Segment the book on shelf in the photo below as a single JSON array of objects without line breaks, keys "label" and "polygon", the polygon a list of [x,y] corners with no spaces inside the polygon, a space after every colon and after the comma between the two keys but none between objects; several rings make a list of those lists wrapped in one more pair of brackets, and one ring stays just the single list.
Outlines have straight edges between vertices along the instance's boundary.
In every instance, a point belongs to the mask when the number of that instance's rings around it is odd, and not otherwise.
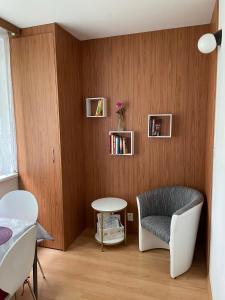
[{"label": "book on shelf", "polygon": [[119,148],[120,154],[123,154],[123,139],[121,136],[119,139],[120,147]]},{"label": "book on shelf", "polygon": [[114,151],[114,135],[110,135],[110,153],[112,154]]},{"label": "book on shelf", "polygon": [[122,139],[122,144],[123,154],[127,154],[128,152],[128,151],[125,138]]},{"label": "book on shelf", "polygon": [[129,153],[128,149],[129,139],[128,137],[123,137],[116,134],[111,134],[110,137],[110,153],[114,155],[124,154],[128,154]]},{"label": "book on shelf", "polygon": [[161,135],[161,131],[162,119],[153,117],[151,117],[150,120],[150,136],[159,136]]},{"label": "book on shelf", "polygon": [[116,154],[120,154],[120,137],[118,136],[116,136]]},{"label": "book on shelf", "polygon": [[98,102],[95,115],[98,116],[102,116],[103,114],[103,100],[101,99],[99,99]]}]

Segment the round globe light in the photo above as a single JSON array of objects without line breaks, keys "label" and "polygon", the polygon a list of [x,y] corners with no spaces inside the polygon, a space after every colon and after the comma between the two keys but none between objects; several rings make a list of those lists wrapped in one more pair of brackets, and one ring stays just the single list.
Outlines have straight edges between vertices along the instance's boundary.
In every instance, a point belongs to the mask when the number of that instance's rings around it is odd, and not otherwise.
[{"label": "round globe light", "polygon": [[208,34],[205,34],[199,39],[198,44],[198,48],[200,52],[205,54],[210,53],[216,49],[217,45],[216,39],[214,35],[215,34],[210,33],[206,33]]}]

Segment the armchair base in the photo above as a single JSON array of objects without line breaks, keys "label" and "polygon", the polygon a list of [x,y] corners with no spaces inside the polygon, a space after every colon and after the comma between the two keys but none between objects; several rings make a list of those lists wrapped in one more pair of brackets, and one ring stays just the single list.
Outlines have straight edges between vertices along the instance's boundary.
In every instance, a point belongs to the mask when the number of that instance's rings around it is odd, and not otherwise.
[{"label": "armchair base", "polygon": [[160,248],[169,250],[169,245],[165,242],[161,240],[149,231],[142,227],[140,223],[139,226],[139,250],[143,252],[144,251],[152,249]]}]

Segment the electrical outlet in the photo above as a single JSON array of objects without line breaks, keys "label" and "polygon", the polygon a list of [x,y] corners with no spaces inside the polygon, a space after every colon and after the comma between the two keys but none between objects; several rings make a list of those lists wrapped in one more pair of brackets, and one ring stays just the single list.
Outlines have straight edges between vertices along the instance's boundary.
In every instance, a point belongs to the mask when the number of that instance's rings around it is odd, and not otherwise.
[{"label": "electrical outlet", "polygon": [[133,213],[127,213],[127,220],[133,222],[134,220]]}]

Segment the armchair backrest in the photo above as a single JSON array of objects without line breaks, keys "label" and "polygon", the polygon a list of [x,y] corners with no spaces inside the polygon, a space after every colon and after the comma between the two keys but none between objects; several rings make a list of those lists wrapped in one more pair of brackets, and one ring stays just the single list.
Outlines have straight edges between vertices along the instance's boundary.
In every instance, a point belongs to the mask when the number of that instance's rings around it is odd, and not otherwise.
[{"label": "armchair backrest", "polygon": [[137,196],[140,203],[140,212],[141,218],[151,215],[171,216],[174,214],[180,214],[200,203],[204,200],[203,195],[198,191],[194,189],[186,187],[180,186],[175,186],[173,187],[164,187],[155,189],[144,193]]}]

